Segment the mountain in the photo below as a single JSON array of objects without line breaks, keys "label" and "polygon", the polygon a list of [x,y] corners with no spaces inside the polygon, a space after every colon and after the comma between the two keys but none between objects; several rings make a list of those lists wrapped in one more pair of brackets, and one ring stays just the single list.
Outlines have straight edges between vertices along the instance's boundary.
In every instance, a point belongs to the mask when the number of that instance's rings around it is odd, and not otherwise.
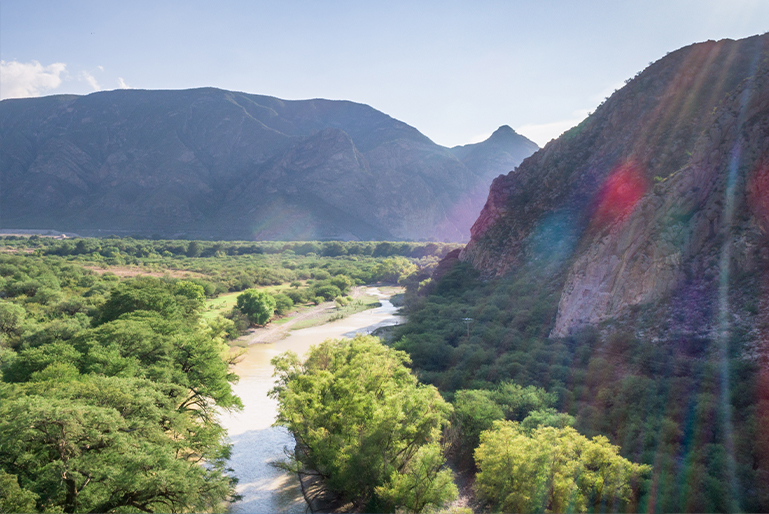
[{"label": "mountain", "polygon": [[483,142],[454,147],[450,149],[451,153],[465,165],[485,178],[492,179],[499,175],[499,170],[512,170],[528,157],[539,149],[537,145],[523,136],[516,133],[510,126],[502,125],[488,139]]},{"label": "mountain", "polygon": [[527,264],[561,273],[560,298],[551,336],[566,336],[586,326],[625,322],[629,327],[654,327],[649,337],[671,340],[684,334],[715,341],[725,328],[749,335],[748,353],[769,355],[764,343],[769,266],[769,34],[741,40],[708,41],[674,51],[628,81],[583,122],[524,161],[517,170],[494,180],[486,204],[471,231],[471,240],[459,257],[486,276],[503,276]]},{"label": "mountain", "polygon": [[315,100],[292,101],[209,88],[178,91],[119,90],[80,96],[67,95],[0,101],[0,224],[3,228],[52,229],[90,235],[118,233],[229,239],[394,239],[467,240],[470,225],[482,207],[492,177],[513,168],[538,147],[505,127],[485,142],[451,150],[438,145],[412,127],[366,105],[343,101]]}]

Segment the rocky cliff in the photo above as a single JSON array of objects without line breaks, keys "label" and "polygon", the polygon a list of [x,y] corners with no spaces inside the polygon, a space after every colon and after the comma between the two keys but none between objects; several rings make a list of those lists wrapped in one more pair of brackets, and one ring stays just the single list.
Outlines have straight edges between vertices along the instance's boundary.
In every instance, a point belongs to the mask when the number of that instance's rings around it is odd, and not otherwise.
[{"label": "rocky cliff", "polygon": [[344,101],[313,100],[293,101],[208,88],[181,91],[126,90],[96,93],[86,96],[61,96],[0,101],[0,228],[47,228],[92,235],[116,233],[232,239],[410,239],[467,240],[471,224],[482,207],[492,177],[512,169],[537,146],[509,130],[467,150],[466,160],[427,139],[421,132],[368,106]]},{"label": "rocky cliff", "polygon": [[579,327],[629,315],[646,305],[666,306],[656,311],[663,318],[675,310],[679,319],[678,328],[704,333],[718,329],[719,316],[741,317],[745,307],[728,309],[734,298],[736,277],[764,276],[769,255],[766,236],[769,223],[769,34],[737,41],[726,40],[696,44],[673,52],[637,75],[580,124],[523,162],[517,170],[494,180],[487,202],[472,229],[472,238],[460,257],[488,276],[507,274],[512,268],[534,263],[561,265],[565,277],[552,336],[564,336]]}]

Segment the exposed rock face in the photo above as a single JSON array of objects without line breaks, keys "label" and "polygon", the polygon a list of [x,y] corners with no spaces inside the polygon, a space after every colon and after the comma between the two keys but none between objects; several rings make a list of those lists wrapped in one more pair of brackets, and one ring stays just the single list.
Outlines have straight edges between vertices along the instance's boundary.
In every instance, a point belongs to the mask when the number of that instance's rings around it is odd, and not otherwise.
[{"label": "exposed rock face", "polygon": [[467,147],[468,163],[428,139],[417,130],[366,105],[328,100],[286,101],[275,98],[206,88],[182,91],[113,91],[86,95],[0,101],[0,226],[7,228],[52,228],[86,234],[133,233],[216,238],[279,239],[412,239],[467,240],[472,221],[482,207],[492,176],[513,168],[537,146],[514,133]]},{"label": "exposed rock face", "polygon": [[531,157],[514,172],[494,180],[486,205],[472,229],[472,240],[460,256],[488,275],[500,275],[521,264],[559,259],[568,270],[552,335],[561,337],[576,328],[618,316],[632,306],[679,296],[696,281],[708,295],[718,291],[719,282],[732,275],[762,269],[769,254],[765,237],[769,226],[769,53],[769,34],[738,41],[727,40],[697,44],[676,51],[650,66],[605,102],[592,116]]}]

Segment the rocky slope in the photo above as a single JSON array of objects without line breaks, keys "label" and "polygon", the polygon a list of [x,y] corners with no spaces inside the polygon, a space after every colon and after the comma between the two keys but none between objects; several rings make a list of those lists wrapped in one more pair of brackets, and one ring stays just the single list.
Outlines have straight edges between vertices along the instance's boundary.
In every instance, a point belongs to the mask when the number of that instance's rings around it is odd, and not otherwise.
[{"label": "rocky slope", "polygon": [[467,240],[470,225],[482,206],[492,177],[513,168],[537,146],[511,131],[469,148],[461,157],[429,140],[419,131],[368,106],[351,102],[322,100],[286,101],[275,98],[207,88],[181,91],[123,90],[82,95],[0,101],[0,227],[5,228],[43,228],[77,232],[85,235],[117,233],[233,239],[412,239]]},{"label": "rocky slope", "polygon": [[765,276],[769,254],[766,237],[769,222],[769,34],[737,41],[727,40],[695,44],[673,52],[638,74],[579,125],[526,160],[516,171],[494,181],[485,207],[473,226],[471,240],[460,256],[487,275],[504,275],[513,268],[529,264],[561,266],[565,278],[552,336],[563,336],[580,327],[638,314],[647,306],[656,306],[658,328],[666,324],[664,317],[675,311],[677,330],[711,334],[727,316],[730,322],[746,315],[744,305],[728,308],[740,293],[734,282],[743,276]]}]

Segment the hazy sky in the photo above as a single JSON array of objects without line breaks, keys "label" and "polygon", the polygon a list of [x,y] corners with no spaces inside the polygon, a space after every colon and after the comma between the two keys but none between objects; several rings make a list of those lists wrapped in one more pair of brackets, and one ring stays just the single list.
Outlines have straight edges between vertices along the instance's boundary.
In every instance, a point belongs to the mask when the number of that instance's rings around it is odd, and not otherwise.
[{"label": "hazy sky", "polygon": [[507,124],[542,145],[578,122],[626,79],[672,50],[707,39],[740,38],[769,31],[769,0],[591,0],[473,1],[290,1],[82,1],[0,0],[0,97],[36,96],[60,93],[85,93],[119,88],[176,89],[211,86],[290,99],[318,98],[345,99],[365,103],[412,125],[439,144],[449,146],[482,140],[500,125]]}]

